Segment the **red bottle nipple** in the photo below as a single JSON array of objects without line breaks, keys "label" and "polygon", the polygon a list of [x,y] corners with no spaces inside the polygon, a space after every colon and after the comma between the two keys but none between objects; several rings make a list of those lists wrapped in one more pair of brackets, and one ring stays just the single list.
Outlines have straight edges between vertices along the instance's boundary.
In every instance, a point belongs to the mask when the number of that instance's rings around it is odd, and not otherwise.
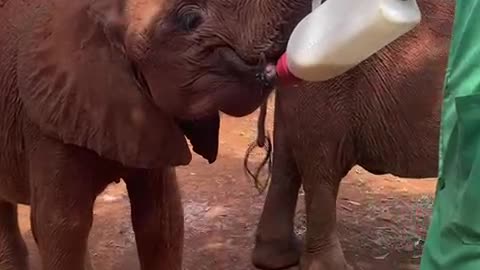
[{"label": "red bottle nipple", "polygon": [[279,80],[282,84],[288,84],[300,81],[301,79],[298,78],[293,75],[290,71],[288,67],[287,60],[287,55],[288,54],[284,53],[277,62],[276,69],[277,76]]}]

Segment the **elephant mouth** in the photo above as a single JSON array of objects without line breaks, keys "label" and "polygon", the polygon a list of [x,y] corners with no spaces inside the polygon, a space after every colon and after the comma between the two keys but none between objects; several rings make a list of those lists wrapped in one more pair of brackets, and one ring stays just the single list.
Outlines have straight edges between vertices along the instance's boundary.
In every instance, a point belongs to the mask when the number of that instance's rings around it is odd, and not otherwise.
[{"label": "elephant mouth", "polygon": [[[254,111],[272,91],[276,77],[275,65],[267,62],[266,58],[262,55],[256,63],[249,62],[240,56],[233,48],[227,47],[219,47],[213,51],[213,57],[208,61],[204,75],[193,78],[184,84],[179,86],[179,89],[190,89],[189,92],[193,93],[190,104],[178,110],[174,109],[174,114],[181,119],[195,119],[200,115],[213,115],[217,112],[220,111],[233,116],[244,116]],[[137,85],[139,92],[155,104],[155,96],[150,85],[141,69],[135,62],[131,62],[130,65],[131,72]]]},{"label": "elephant mouth", "polygon": [[227,46],[216,49],[219,56],[219,65],[221,69],[220,75],[231,76],[235,76],[245,82],[253,82],[257,84],[256,86],[262,88],[262,90],[266,90],[273,88],[273,84],[275,80],[275,63],[268,60],[267,59],[264,54],[260,54],[256,59],[256,61],[247,60],[240,55],[234,48]]},{"label": "elephant mouth", "polygon": [[223,85],[223,89],[217,89],[218,98],[221,102],[219,108],[222,112],[235,117],[241,117],[250,114],[260,106],[273,90],[275,79],[275,65],[268,62],[264,55],[260,55],[257,59],[253,59],[249,61],[244,58],[231,47],[223,47],[216,50],[218,62],[215,63],[217,72],[215,72],[219,79],[227,83]]}]

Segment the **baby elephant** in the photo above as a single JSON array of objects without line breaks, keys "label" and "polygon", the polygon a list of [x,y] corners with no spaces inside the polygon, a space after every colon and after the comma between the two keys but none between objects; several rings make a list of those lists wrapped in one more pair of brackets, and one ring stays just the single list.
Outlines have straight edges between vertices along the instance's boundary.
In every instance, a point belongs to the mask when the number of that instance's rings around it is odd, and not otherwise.
[{"label": "baby elephant", "polygon": [[[218,144],[219,112],[241,117],[254,111],[271,91],[265,73],[269,66],[284,50],[286,37],[297,20],[302,17],[308,7],[292,4],[286,10],[284,1],[247,1],[223,0],[201,1],[169,0],[31,0],[27,1],[5,1],[0,7],[0,270],[28,270],[27,251],[17,224],[17,203],[30,204],[32,229],[45,270],[81,270],[91,267],[87,254],[87,240],[92,223],[92,212],[96,196],[114,181],[121,178],[125,180],[132,208],[131,216],[136,238],[141,269],[181,269],[183,230],[182,208],[173,166],[189,164],[191,156],[185,136],[190,140],[193,150],[211,162],[216,160]],[[254,14],[272,9],[282,10],[283,14],[262,17]],[[263,24],[275,21],[277,27],[266,30]],[[248,19],[248,24],[240,22]]]},{"label": "baby elephant", "polygon": [[[258,227],[252,262],[261,269],[283,269],[299,263],[302,270],[351,270],[345,259],[337,232],[336,213],[336,200],[342,178],[357,164],[374,173],[391,173],[398,176],[417,178],[436,177],[438,166],[438,144],[443,82],[447,64],[455,1],[417,0],[423,15],[422,23],[414,30],[342,76],[324,82],[300,84],[296,87],[283,87],[277,91],[275,108],[272,180]],[[293,224],[299,188],[304,185],[307,220],[307,228],[304,245],[300,245],[294,233]]]}]

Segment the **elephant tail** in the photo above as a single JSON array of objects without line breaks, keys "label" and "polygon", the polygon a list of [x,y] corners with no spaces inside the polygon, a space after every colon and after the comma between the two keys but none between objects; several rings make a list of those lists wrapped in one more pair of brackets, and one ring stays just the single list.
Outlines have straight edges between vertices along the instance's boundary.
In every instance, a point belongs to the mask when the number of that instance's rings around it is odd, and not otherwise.
[{"label": "elephant tail", "polygon": [[[268,186],[271,177],[272,167],[272,153],[273,147],[270,135],[266,132],[265,128],[265,124],[267,111],[268,99],[261,105],[257,125],[257,137],[255,141],[251,143],[247,149],[244,160],[244,170],[248,178],[252,179],[257,190],[262,194]],[[265,151],[265,155],[258,167],[255,168],[254,171],[250,170],[249,165],[249,159],[251,154],[256,147],[263,148]],[[267,166],[267,171],[264,180],[260,179],[260,175],[265,166]]]}]

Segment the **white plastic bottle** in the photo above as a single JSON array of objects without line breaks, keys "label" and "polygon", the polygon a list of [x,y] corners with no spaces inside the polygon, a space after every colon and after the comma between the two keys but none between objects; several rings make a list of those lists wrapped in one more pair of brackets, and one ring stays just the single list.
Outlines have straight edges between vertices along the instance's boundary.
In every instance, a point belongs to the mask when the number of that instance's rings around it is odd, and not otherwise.
[{"label": "white plastic bottle", "polygon": [[311,81],[324,81],[342,74],[360,63],[387,45],[414,28],[421,20],[421,13],[417,4],[416,0],[327,0],[320,5],[320,0],[313,0],[313,11],[298,24],[289,39],[286,52],[277,63],[277,73],[280,78],[295,77],[302,80]]}]

